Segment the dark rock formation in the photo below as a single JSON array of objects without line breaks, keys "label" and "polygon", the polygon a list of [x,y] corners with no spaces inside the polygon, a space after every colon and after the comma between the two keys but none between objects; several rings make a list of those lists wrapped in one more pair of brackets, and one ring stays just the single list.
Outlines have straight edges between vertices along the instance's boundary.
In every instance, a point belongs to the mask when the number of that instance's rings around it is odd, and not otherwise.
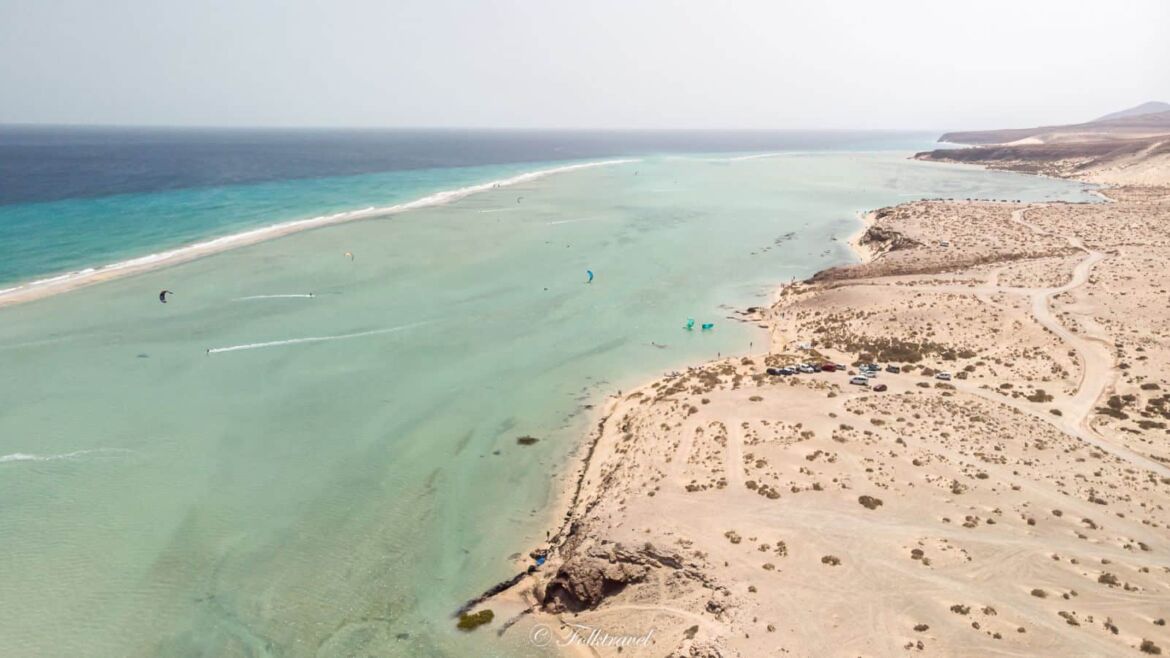
[{"label": "dark rock formation", "polygon": [[858,241],[861,245],[870,247],[879,252],[885,252],[901,250],[922,246],[921,243],[895,231],[877,226],[871,226]]},{"label": "dark rock formation", "polygon": [[643,581],[648,573],[648,566],[590,556],[578,556],[570,559],[564,563],[544,589],[543,606],[552,612],[576,611],[595,608],[602,600],[621,591],[629,584]]},{"label": "dark rock formation", "polygon": [[665,568],[683,571],[686,576],[692,577],[699,572],[685,566],[682,556],[670,551],[659,549],[648,543],[639,549],[632,549],[622,545],[575,547],[579,550],[567,552],[568,557],[537,595],[545,609],[553,612],[576,611],[594,608],[605,599],[622,591],[627,585],[643,582],[653,568]]}]

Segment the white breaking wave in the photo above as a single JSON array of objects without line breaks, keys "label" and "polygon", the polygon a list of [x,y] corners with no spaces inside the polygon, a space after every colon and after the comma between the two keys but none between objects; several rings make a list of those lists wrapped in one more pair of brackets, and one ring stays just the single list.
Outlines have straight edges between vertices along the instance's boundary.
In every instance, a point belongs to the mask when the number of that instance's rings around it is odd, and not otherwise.
[{"label": "white breaking wave", "polygon": [[423,321],[399,326],[338,335],[315,337],[307,337],[245,344],[223,347],[209,348],[206,354],[214,354],[299,344],[323,342],[356,338],[398,332],[432,323],[435,321]]},{"label": "white breaking wave", "polygon": [[19,462],[25,461],[42,462],[74,459],[88,454],[105,453],[133,453],[133,451],[125,449],[107,448],[100,448],[96,449],[80,450],[67,453],[51,455],[42,455],[27,453],[13,453],[5,455],[0,455],[0,463]]},{"label": "white breaking wave", "polygon": [[258,242],[270,237],[354,220],[393,215],[422,208],[447,204],[477,193],[536,180],[551,175],[584,169],[635,162],[639,159],[614,159],[568,165],[533,171],[485,183],[437,192],[412,201],[384,207],[373,207],[269,225],[115,263],[66,273],[33,281],[0,291],[0,303],[7,296],[19,295],[30,290],[73,283],[91,276],[101,278],[125,270],[145,269],[166,263],[221,251]]},{"label": "white breaking wave", "polygon": [[312,293],[291,293],[289,294],[278,294],[256,295],[235,298],[231,301],[244,301],[264,299],[306,298],[313,298],[316,296]]}]

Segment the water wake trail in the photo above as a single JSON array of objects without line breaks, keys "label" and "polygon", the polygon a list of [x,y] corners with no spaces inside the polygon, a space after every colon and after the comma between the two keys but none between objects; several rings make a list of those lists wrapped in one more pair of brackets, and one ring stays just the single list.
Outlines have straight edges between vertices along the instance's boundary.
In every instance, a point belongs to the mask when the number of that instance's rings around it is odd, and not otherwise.
[{"label": "water wake trail", "polygon": [[543,225],[550,226],[575,223],[598,221],[607,219],[603,217],[590,217],[586,218],[570,219],[547,222]]},{"label": "water wake trail", "polygon": [[4,345],[0,345],[0,351],[26,348],[61,342],[74,339],[69,336],[56,336],[42,339]]},{"label": "water wake trail", "polygon": [[207,354],[214,354],[299,344],[334,341],[392,333],[403,331],[435,322],[434,320],[429,320],[392,327],[337,335],[314,337],[305,337],[212,348],[207,349]]},{"label": "water wake trail", "polygon": [[315,293],[291,293],[289,294],[279,294],[257,295],[247,296],[235,298],[231,301],[244,301],[268,299],[308,298],[315,298]]},{"label": "water wake trail", "polygon": [[127,449],[109,448],[99,448],[95,449],[79,450],[67,453],[48,455],[42,455],[27,453],[13,453],[5,455],[0,455],[0,463],[21,462],[29,461],[36,462],[42,462],[74,459],[88,454],[111,453],[123,453],[132,454],[135,452]]}]

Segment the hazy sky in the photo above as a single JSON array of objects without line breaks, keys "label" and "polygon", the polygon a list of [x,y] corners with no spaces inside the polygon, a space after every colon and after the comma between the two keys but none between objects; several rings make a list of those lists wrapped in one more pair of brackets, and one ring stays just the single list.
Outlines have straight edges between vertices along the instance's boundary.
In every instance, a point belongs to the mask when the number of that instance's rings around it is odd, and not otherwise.
[{"label": "hazy sky", "polygon": [[888,128],[1006,127],[1082,120],[1148,100],[1170,100],[1170,0],[981,0],[975,3],[940,0],[787,1],[783,0],[486,0],[0,0],[0,122],[202,125],[353,126]]}]

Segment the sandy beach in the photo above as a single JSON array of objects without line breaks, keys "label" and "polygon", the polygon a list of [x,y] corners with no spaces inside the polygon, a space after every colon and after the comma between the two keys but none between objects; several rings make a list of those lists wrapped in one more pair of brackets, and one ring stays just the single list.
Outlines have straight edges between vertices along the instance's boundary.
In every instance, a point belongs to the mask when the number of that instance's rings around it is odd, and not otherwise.
[{"label": "sandy beach", "polygon": [[850,249],[860,262],[867,262],[873,259],[877,255],[868,244],[862,244],[862,240],[876,221],[876,214],[873,212],[859,212],[858,217],[861,224],[857,231],[850,235],[847,242]]},{"label": "sandy beach", "polygon": [[[1164,506],[1170,475],[1166,278],[1163,264],[1170,253],[1170,190],[1163,187],[1112,187],[1101,204],[920,201],[866,213],[850,244],[861,261],[782,288],[772,308],[744,311],[743,318],[770,330],[770,350],[698,365],[610,398],[595,431],[582,446],[582,471],[565,476],[564,520],[544,548],[549,560],[502,594],[469,608],[493,607],[507,618],[524,613],[514,633],[541,623],[562,640],[582,627],[629,639],[654,631],[649,645],[627,645],[621,655],[722,656],[789,655],[1155,655],[1170,645],[1165,593],[1170,584],[1170,518]],[[883,367],[864,386],[852,383],[863,362]],[[817,372],[778,376],[767,369],[811,363]],[[619,655],[616,647],[572,647],[589,655]],[[821,371],[824,363],[844,365],[833,373]]]}]

